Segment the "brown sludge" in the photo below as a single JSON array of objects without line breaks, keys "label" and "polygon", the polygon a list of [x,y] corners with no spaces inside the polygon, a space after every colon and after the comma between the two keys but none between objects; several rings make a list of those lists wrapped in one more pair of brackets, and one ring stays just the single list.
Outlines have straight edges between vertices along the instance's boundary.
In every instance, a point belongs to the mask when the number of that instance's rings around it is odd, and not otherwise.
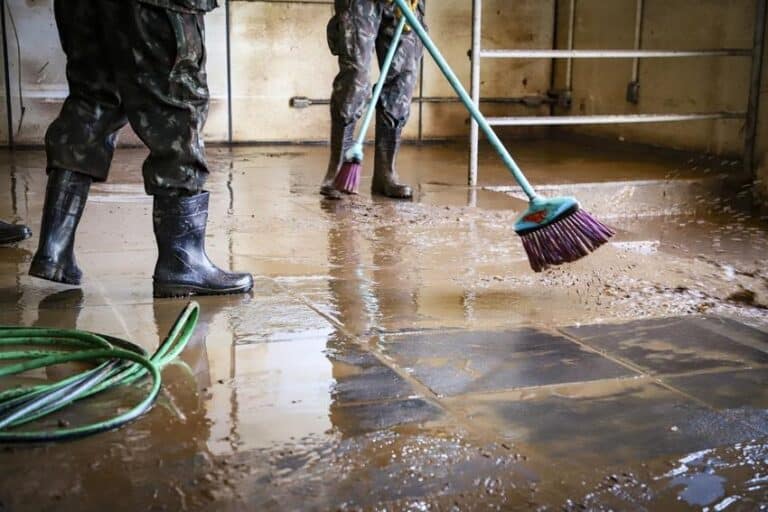
[{"label": "brown sludge", "polygon": [[[360,197],[324,202],[316,193],[328,153],[324,147],[210,149],[212,208],[207,240],[211,257],[258,277],[251,297],[201,297],[202,316],[198,331],[182,362],[165,371],[165,391],[151,413],[123,429],[68,444],[3,447],[0,469],[0,510],[474,510],[488,506],[503,509],[670,509],[734,504],[749,510],[768,500],[768,333],[767,221],[750,214],[719,176],[733,163],[666,152],[629,152],[593,145],[588,151],[575,142],[551,140],[513,143],[511,149],[544,193],[575,194],[589,211],[618,230],[616,240],[572,266],[534,276],[511,226],[523,207],[510,178],[488,150],[483,156],[480,190],[467,190],[463,146],[404,147],[399,163],[404,180],[417,185],[413,204],[370,197],[371,164],[364,169]],[[139,169],[144,151],[121,150],[109,184],[94,184],[77,239],[78,258],[85,275],[81,292],[26,276],[36,238],[0,250],[0,324],[72,327],[123,337],[153,349],[185,302],[152,299],[151,274],[156,255],[151,232],[151,200],[144,195]],[[0,155],[0,159],[1,219],[28,221],[36,234],[44,192],[44,153],[32,150]],[[140,394],[127,390],[82,403],[50,421],[70,425],[132,403]]]}]

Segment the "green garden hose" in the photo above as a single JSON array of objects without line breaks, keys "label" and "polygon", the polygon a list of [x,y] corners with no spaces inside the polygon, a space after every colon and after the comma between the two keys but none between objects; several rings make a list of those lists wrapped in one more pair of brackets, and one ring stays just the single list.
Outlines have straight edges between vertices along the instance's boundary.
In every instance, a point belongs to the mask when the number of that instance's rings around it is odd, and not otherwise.
[{"label": "green garden hose", "polygon": [[[144,414],[153,404],[161,388],[161,370],[178,356],[185,347],[194,332],[199,315],[199,304],[191,301],[181,313],[166,338],[152,356],[139,346],[124,340],[82,331],[39,328],[0,327],[0,361],[19,361],[0,366],[0,378],[14,376],[32,370],[70,362],[96,362],[95,367],[57,382],[31,386],[15,386],[0,392],[0,442],[56,441],[80,437],[120,427]],[[144,379],[148,374],[153,382],[145,398],[131,409],[109,419],[75,427],[27,431],[18,428],[23,425],[53,413],[76,401],[118,386],[129,385]]]}]

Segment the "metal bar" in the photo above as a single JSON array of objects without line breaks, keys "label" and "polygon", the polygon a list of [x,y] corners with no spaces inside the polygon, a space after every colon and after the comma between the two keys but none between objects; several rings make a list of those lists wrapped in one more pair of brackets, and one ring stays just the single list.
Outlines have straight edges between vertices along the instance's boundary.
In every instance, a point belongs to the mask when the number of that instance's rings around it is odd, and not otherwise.
[{"label": "metal bar", "polygon": [[[522,105],[528,107],[537,108],[545,104],[551,104],[557,101],[547,96],[543,96],[531,95],[533,96],[513,97],[494,97],[480,98],[480,104]],[[289,105],[291,108],[302,109],[317,106],[330,105],[330,99],[320,98],[297,97],[290,98]],[[411,101],[415,104],[421,103],[426,104],[438,104],[461,103],[460,99],[454,96],[426,96],[421,98],[414,96]]]},{"label": "metal bar", "polygon": [[718,119],[742,119],[746,117],[746,113],[718,112],[720,113],[674,114],[651,114],[617,115],[566,116],[514,117],[502,117],[488,118],[488,122],[493,126],[548,126],[602,124],[626,124],[694,121]]},{"label": "metal bar", "polygon": [[768,0],[758,0],[756,8],[753,47],[753,56],[751,68],[750,87],[745,128],[744,167],[747,174],[753,176],[755,172],[755,152],[759,114],[762,71],[766,25],[768,21],[766,4]]},{"label": "metal bar", "polygon": [[569,59],[584,58],[595,59],[608,58],[612,59],[657,58],[719,57],[751,57],[754,52],[750,49],[726,49],[704,50],[544,50],[499,50],[485,49],[480,52],[481,58],[510,58],[531,59],[548,58]]},{"label": "metal bar", "polygon": [[[422,54],[419,64],[419,91],[418,98],[419,96],[418,109],[418,139],[419,143],[423,143],[423,120],[424,102],[422,101],[424,96],[424,59]],[[425,14],[427,10],[427,0],[423,0],[423,3]]]},{"label": "metal bar", "polygon": [[[552,15],[553,24],[552,33],[552,49],[555,50],[558,48],[559,27],[559,0],[553,0]],[[555,59],[550,59],[550,82],[549,89],[550,93],[554,93],[556,86],[557,62]],[[550,115],[554,115],[556,112],[556,102],[553,101],[550,105],[549,111]]]},{"label": "metal bar", "polygon": [[[575,30],[576,6],[576,0],[570,0],[569,17],[569,25],[568,34],[567,51],[573,52],[574,48]],[[573,73],[573,64],[572,57],[569,57],[567,62],[565,86],[568,91],[572,91]]]},{"label": "metal bar", "polygon": [[419,83],[418,106],[418,140],[420,143],[423,142],[423,132],[424,98],[424,60],[422,55],[419,67]]},{"label": "metal bar", "polygon": [[232,93],[231,39],[230,0],[225,0],[225,28],[226,50],[227,98],[227,107],[228,111],[227,115],[228,125],[228,143],[232,145],[233,139],[233,116]]},{"label": "metal bar", "polygon": [[[639,51],[641,47],[642,41],[643,16],[644,10],[644,0],[637,0],[635,26],[634,49],[635,51]],[[632,82],[637,82],[639,77],[640,58],[635,56],[633,63]]]},{"label": "metal bar", "polygon": [[[471,92],[472,102],[479,107],[480,103],[480,90],[481,82],[480,78],[481,68],[481,60],[480,56],[481,52],[482,22],[482,0],[473,0],[472,7],[472,36],[471,59]],[[475,119],[471,116],[470,133],[470,148],[468,178],[468,183],[470,187],[475,187],[477,183],[479,155],[479,125]]]},{"label": "metal bar", "polygon": [[6,20],[6,1],[2,0],[0,18],[2,18],[1,24],[3,51],[3,59],[6,99],[7,118],[8,146],[14,148],[13,120],[11,93],[9,56],[8,49],[8,42]]},{"label": "metal bar", "polygon": [[[513,104],[530,106],[535,107],[554,102],[551,98],[544,96],[530,95],[532,96],[514,97],[492,97],[480,98],[480,103],[491,104]],[[414,99],[413,102],[430,103],[458,103],[461,101],[454,96],[440,97],[432,97],[428,96],[421,99]]]}]

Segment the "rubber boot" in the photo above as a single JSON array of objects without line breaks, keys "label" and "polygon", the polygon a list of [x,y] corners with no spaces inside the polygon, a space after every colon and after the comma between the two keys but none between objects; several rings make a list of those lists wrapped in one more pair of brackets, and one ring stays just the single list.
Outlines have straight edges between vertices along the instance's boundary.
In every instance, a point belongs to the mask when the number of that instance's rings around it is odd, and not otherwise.
[{"label": "rubber boot", "polygon": [[253,277],[246,273],[230,273],[219,268],[210,261],[204,248],[209,199],[208,191],[196,195],[184,197],[174,196],[155,196],[154,201],[153,223],[158,249],[158,258],[154,273],[154,297],[175,297],[195,295],[216,295],[246,293],[253,288]]},{"label": "rubber boot", "polygon": [[82,274],[76,263],[74,252],[75,234],[87,200],[92,178],[84,174],[66,170],[52,169],[49,174],[42,219],[39,245],[29,271],[29,275],[56,282],[73,285],[80,285]]},{"label": "rubber boot", "polygon": [[28,239],[32,235],[31,231],[27,226],[10,224],[0,221],[0,245],[15,243]]},{"label": "rubber boot", "polygon": [[371,193],[397,199],[410,199],[413,195],[411,187],[399,182],[398,175],[395,167],[395,163],[399,150],[401,139],[401,127],[394,126],[387,120],[383,114],[377,111],[376,124],[376,141],[374,171]]},{"label": "rubber boot", "polygon": [[332,115],[331,144],[331,151],[330,158],[326,175],[321,185],[320,194],[328,198],[337,200],[342,198],[342,193],[334,187],[334,181],[344,161],[344,156],[347,150],[352,147],[354,140],[355,123],[344,124],[344,121],[336,118]]}]

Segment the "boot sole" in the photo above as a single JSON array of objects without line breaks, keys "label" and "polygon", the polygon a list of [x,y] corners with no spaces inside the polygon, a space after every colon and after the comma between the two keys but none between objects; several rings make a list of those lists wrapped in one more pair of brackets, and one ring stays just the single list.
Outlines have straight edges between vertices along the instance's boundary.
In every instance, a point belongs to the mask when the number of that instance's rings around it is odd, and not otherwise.
[{"label": "boot sole", "polygon": [[252,290],[253,284],[249,285],[223,289],[211,289],[192,285],[180,284],[170,284],[154,283],[153,288],[153,296],[156,298],[171,298],[197,296],[226,295],[239,294],[247,293]]},{"label": "boot sole", "polygon": [[386,197],[391,199],[408,200],[413,200],[413,194],[412,190],[409,194],[400,195],[392,194],[388,194],[384,191],[376,188],[372,188],[372,195],[383,197]]},{"label": "boot sole", "polygon": [[81,276],[76,276],[68,275],[63,268],[54,265],[38,262],[33,260],[29,270],[29,275],[35,277],[58,283],[77,286],[81,284]]},{"label": "boot sole", "polygon": [[340,191],[331,186],[322,186],[319,193],[327,199],[332,200],[342,200],[342,195]]}]

